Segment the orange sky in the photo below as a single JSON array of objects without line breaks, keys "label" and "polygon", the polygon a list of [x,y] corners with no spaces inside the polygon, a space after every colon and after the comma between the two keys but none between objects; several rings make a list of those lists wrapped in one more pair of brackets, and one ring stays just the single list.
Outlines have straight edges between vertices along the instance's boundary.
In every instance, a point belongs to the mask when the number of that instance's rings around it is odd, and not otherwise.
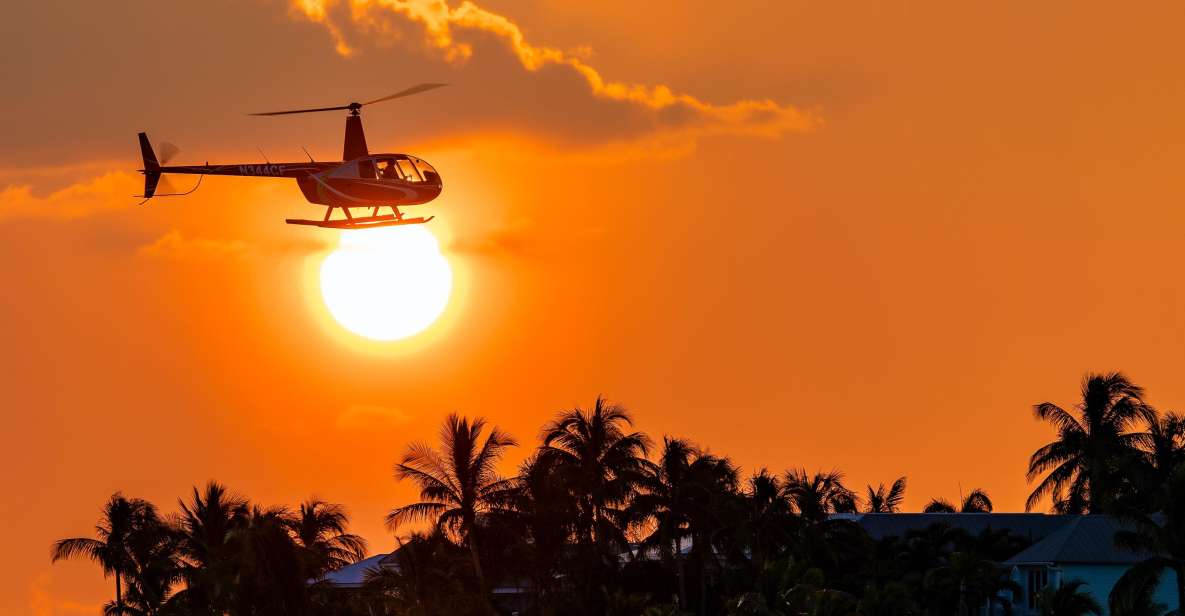
[{"label": "orange sky", "polygon": [[[391,465],[409,440],[431,437],[448,411],[486,415],[528,444],[551,414],[603,394],[634,409],[643,430],[689,437],[752,467],[842,468],[855,486],[909,476],[908,508],[973,487],[985,487],[1002,510],[1022,507],[1026,456],[1052,435],[1028,415],[1035,401],[1070,403],[1084,371],[1125,370],[1164,408],[1185,409],[1185,294],[1178,237],[1185,226],[1185,59],[1178,39],[1185,9],[1180,3],[910,3],[626,2],[570,3],[488,0],[445,16],[381,2],[333,6],[318,20],[277,0],[235,3],[16,3],[0,21],[0,289],[0,385],[6,430],[0,522],[8,531],[0,572],[0,614],[90,614],[111,592],[92,564],[48,562],[52,540],[89,532],[103,499],[116,489],[171,506],[190,486],[214,477],[265,503],[292,503],[311,494],[347,504],[375,551],[390,546],[381,515],[413,494],[391,478]],[[461,287],[441,324],[414,342],[375,349],[331,324],[307,273],[336,238],[332,232],[282,225],[283,218],[318,215],[290,181],[212,178],[193,196],[136,207],[136,131],[182,145],[181,162],[253,162],[260,146],[272,160],[340,156],[341,117],[247,118],[246,112],[374,98],[420,81],[448,81],[451,87],[366,112],[371,149],[415,152],[442,171],[446,191],[428,210]]]}]

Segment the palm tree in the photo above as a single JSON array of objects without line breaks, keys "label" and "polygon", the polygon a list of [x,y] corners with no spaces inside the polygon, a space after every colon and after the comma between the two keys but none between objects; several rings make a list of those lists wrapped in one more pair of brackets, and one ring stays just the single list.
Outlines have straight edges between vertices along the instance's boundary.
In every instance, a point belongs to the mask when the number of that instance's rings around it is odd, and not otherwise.
[{"label": "palm tree", "polygon": [[176,532],[157,516],[153,507],[148,504],[127,542],[131,566],[125,576],[125,587],[121,603],[113,601],[105,604],[104,611],[108,616],[156,616],[165,612],[175,586],[181,579],[177,550],[179,537]]},{"label": "palm tree", "polygon": [[422,501],[393,509],[385,518],[392,532],[405,522],[431,521],[437,529],[453,540],[468,546],[478,587],[484,595],[487,587],[479,556],[477,532],[479,519],[496,505],[513,484],[499,476],[496,467],[506,448],[518,445],[513,438],[496,427],[491,427],[483,442],[481,437],[487,423],[484,418],[468,419],[450,413],[440,431],[441,448],[437,450],[422,442],[412,443],[402,459],[395,467],[395,475],[398,480],[410,479],[419,486]]},{"label": "palm tree", "polygon": [[906,487],[906,477],[899,477],[888,489],[882,482],[875,490],[871,485],[867,485],[867,499],[866,512],[871,513],[893,513],[898,512],[903,501]]},{"label": "palm tree", "polygon": [[825,520],[828,515],[835,513],[854,513],[856,509],[856,494],[843,484],[843,475],[839,471],[817,472],[812,476],[803,469],[787,470],[784,481],[784,489],[790,502],[801,516],[811,521],[817,522]]},{"label": "palm tree", "polygon": [[115,578],[116,594],[114,602],[116,609],[123,610],[122,580],[132,571],[134,565],[131,553],[131,542],[133,534],[150,518],[155,519],[157,514],[152,504],[140,499],[128,499],[116,491],[104,506],[102,515],[95,527],[97,538],[82,537],[63,539],[55,543],[51,552],[51,562],[78,557],[86,558],[100,564],[105,577],[113,574]]},{"label": "palm tree", "polygon": [[1139,455],[1133,458],[1128,466],[1128,476],[1133,485],[1131,492],[1137,503],[1141,503],[1147,506],[1153,504],[1147,500],[1154,495],[1159,487],[1165,483],[1176,468],[1185,463],[1185,417],[1170,412],[1157,416],[1148,425],[1148,431],[1135,435],[1134,439],[1139,450]]},{"label": "palm tree", "polygon": [[684,537],[693,537],[693,551],[701,564],[711,554],[710,537],[720,524],[723,497],[734,495],[736,488],[736,470],[729,461],[700,450],[684,440],[666,437],[660,461],[641,482],[641,491],[634,498],[629,508],[631,519],[651,523],[653,531],[642,540],[643,547],[656,547],[667,563],[675,565],[679,588],[680,608],[686,608],[687,604],[682,547]]},{"label": "palm tree", "polygon": [[1039,607],[1042,616],[1086,616],[1090,614],[1101,615],[1102,609],[1097,600],[1088,592],[1080,589],[1086,585],[1084,581],[1074,580],[1064,583],[1056,589],[1049,585],[1041,593]]},{"label": "palm tree", "polygon": [[958,510],[949,500],[939,497],[933,499],[923,508],[923,513],[990,513],[993,509],[993,503],[985,491],[977,488],[971,491],[963,500]]},{"label": "palm tree", "polygon": [[[1174,573],[1179,606],[1185,609],[1185,466],[1179,466],[1156,492],[1153,498],[1153,508],[1137,506],[1129,507],[1121,512],[1120,518],[1132,525],[1132,529],[1119,530],[1115,534],[1115,544],[1139,554],[1145,558],[1132,566],[1118,581],[1112,591],[1111,602],[1137,603],[1139,595],[1151,587],[1156,587],[1165,571]],[[1150,510],[1159,511],[1155,515]]]},{"label": "palm tree", "polygon": [[[465,549],[456,546],[439,532],[428,534],[415,532],[406,539],[398,539],[398,548],[388,558],[390,566],[379,565],[365,572],[362,592],[363,598],[368,604],[366,614],[390,614],[392,599],[399,608],[393,613],[403,616],[421,616],[451,614],[473,614],[482,612],[482,601],[471,592],[473,584],[471,563]],[[326,612],[336,615],[335,609]]]},{"label": "palm tree", "polygon": [[810,475],[800,469],[786,472],[783,490],[790,505],[798,514],[798,523],[793,525],[794,535],[790,542],[792,554],[798,560],[818,568],[827,576],[839,575],[843,571],[862,564],[862,560],[869,552],[868,537],[864,530],[851,519],[831,518],[832,513],[856,513],[856,494],[843,485],[843,476],[839,471],[821,472]]},{"label": "palm tree", "polygon": [[749,575],[754,576],[761,574],[770,559],[779,556],[786,550],[798,519],[794,514],[787,499],[780,479],[763,468],[749,478],[746,488],[737,503],[734,513],[737,517],[733,525],[737,533],[737,548],[730,553],[736,559],[749,565]]},{"label": "palm tree", "polygon": [[366,542],[362,537],[348,532],[348,516],[343,506],[312,498],[301,504],[289,523],[292,533],[303,550],[308,578],[316,579],[329,572],[362,560],[366,553]]},{"label": "palm tree", "polygon": [[980,608],[989,602],[1003,604],[1006,610],[1010,607],[1010,602],[1002,596],[1003,591],[1020,591],[1019,585],[1006,578],[1003,570],[995,563],[984,558],[980,555],[969,551],[955,551],[950,554],[946,564],[929,570],[924,576],[924,586],[933,597],[949,597],[960,616],[980,613]]},{"label": "palm tree", "polygon": [[564,484],[576,499],[578,510],[576,536],[578,543],[586,549],[596,546],[603,552],[614,544],[625,544],[623,525],[623,508],[652,467],[645,457],[649,451],[650,439],[641,432],[626,432],[633,420],[627,410],[598,396],[590,412],[577,408],[560,414],[543,429],[539,455],[555,466]]},{"label": "palm tree", "polygon": [[234,580],[237,568],[236,557],[238,534],[249,523],[249,508],[246,500],[229,492],[225,486],[211,480],[201,492],[194,486],[190,502],[179,501],[180,513],[177,525],[180,538],[178,550],[182,563],[181,572],[187,586],[173,599],[185,609],[200,613],[222,613],[230,609],[233,600]]},{"label": "palm tree", "polygon": [[307,583],[309,579],[302,566],[300,549],[290,532],[293,520],[290,511],[284,507],[267,507],[252,506],[244,524],[234,532],[233,581],[233,602],[239,615],[280,616],[305,613],[307,608]]},{"label": "palm tree", "polygon": [[512,489],[507,492],[489,516],[494,526],[507,530],[514,540],[511,546],[509,560],[519,565],[531,579],[537,611],[544,613],[553,613],[552,592],[558,581],[562,580],[562,560],[567,551],[576,523],[576,503],[564,485],[555,467],[536,453],[521,464]]},{"label": "palm tree", "polygon": [[1131,457],[1140,438],[1129,431],[1138,420],[1154,421],[1155,414],[1143,401],[1143,390],[1119,372],[1103,374],[1088,374],[1082,381],[1080,402],[1074,414],[1050,402],[1044,402],[1033,407],[1036,418],[1053,424],[1059,430],[1057,439],[1033,452],[1026,477],[1030,482],[1044,475],[1026,502],[1026,511],[1031,509],[1047,495],[1054,501],[1054,508],[1063,513],[1102,513],[1113,501],[1118,484],[1117,473],[1123,461]]}]

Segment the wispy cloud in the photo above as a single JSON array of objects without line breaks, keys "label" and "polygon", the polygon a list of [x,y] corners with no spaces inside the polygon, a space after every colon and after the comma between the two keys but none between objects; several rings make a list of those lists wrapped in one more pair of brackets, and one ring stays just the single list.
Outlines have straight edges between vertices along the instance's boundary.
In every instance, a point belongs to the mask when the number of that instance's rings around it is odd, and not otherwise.
[{"label": "wispy cloud", "polygon": [[223,240],[200,237],[186,237],[180,230],[173,230],[150,243],[140,247],[137,251],[140,256],[185,260],[218,258],[239,256],[245,253],[248,245],[242,240]]},{"label": "wispy cloud", "polygon": [[62,188],[43,196],[38,196],[31,184],[9,185],[0,190],[0,220],[15,218],[47,218],[68,219],[77,218],[101,211],[123,208],[136,203],[131,197],[142,182],[136,174],[125,172],[109,172]]},{"label": "wispy cloud", "polygon": [[745,99],[726,104],[712,104],[690,94],[678,92],[666,85],[622,82],[609,79],[587,61],[588,52],[585,47],[572,51],[536,44],[528,40],[520,26],[507,16],[496,13],[467,0],[454,7],[446,0],[292,0],[292,9],[298,15],[325,26],[333,38],[337,52],[343,55],[354,55],[355,49],[345,35],[346,26],[352,26],[362,33],[374,36],[391,36],[395,30],[392,20],[397,19],[421,26],[428,44],[450,62],[462,64],[474,55],[474,45],[462,39],[465,31],[492,34],[512,51],[522,68],[531,73],[548,66],[566,67],[581,77],[593,97],[625,103],[678,122],[669,129],[678,132],[679,139],[692,141],[705,136],[726,135],[766,138],[779,138],[789,133],[811,130],[822,124],[818,115],[767,99]]}]

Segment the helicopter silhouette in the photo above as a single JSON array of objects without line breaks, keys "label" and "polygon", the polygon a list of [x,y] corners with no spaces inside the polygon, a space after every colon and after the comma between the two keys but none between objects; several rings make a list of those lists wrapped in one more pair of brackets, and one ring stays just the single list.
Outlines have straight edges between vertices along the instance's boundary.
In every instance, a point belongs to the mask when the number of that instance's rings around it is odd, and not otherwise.
[{"label": "helicopter silhouette", "polygon": [[[155,197],[182,196],[195,192],[206,175],[294,178],[308,202],[328,207],[322,220],[286,219],[286,223],[340,229],[354,229],[426,223],[435,217],[405,217],[399,207],[426,204],[440,195],[443,186],[439,171],[422,159],[408,154],[394,153],[372,154],[368,151],[360,114],[363,107],[428,91],[448,84],[423,83],[384,97],[362,103],[352,102],[347,105],[249,114],[256,116],[273,116],[347,110],[342,162],[316,162],[310,154],[308,162],[284,163],[263,163],[175,166],[164,165],[178,151],[174,145],[162,144],[163,161],[158,159],[146,133],[138,133],[144,168],[139,170],[145,177],[143,203]],[[187,192],[156,193],[163,174],[187,174],[200,176],[196,185]],[[340,208],[345,218],[332,218],[334,211]],[[360,216],[353,213],[356,208],[370,210]],[[392,213],[380,213],[389,207]]]}]

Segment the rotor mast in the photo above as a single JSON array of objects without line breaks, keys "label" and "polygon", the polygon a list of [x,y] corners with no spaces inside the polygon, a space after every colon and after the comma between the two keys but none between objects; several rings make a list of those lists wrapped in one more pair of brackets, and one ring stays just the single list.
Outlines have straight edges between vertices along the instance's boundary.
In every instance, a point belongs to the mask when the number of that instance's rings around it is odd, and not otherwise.
[{"label": "rotor mast", "polygon": [[347,106],[350,112],[346,119],[343,153],[343,161],[348,161],[367,156],[369,154],[360,115],[361,103],[353,102]]}]

